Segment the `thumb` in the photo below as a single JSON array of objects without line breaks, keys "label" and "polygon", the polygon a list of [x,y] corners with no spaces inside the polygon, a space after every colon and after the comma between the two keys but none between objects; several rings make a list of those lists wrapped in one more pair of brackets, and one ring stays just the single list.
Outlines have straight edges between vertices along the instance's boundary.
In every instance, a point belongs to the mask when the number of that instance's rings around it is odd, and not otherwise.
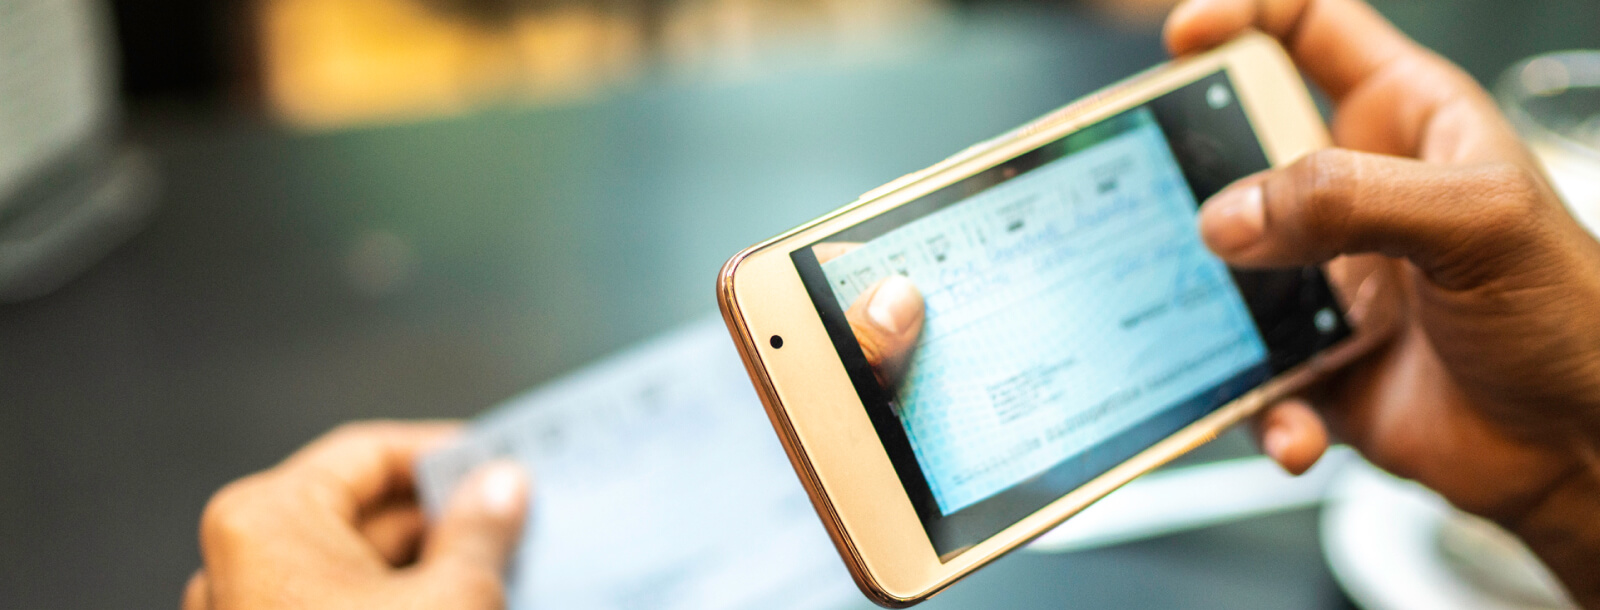
[{"label": "thumb", "polygon": [[1409,259],[1440,287],[1466,289],[1514,271],[1509,266],[1529,262],[1529,243],[1546,233],[1547,221],[1552,218],[1542,181],[1531,171],[1513,164],[1446,166],[1393,157],[1335,149],[1319,151],[1288,167],[1265,172],[1240,181],[1207,201],[1200,212],[1200,230],[1207,244],[1230,265],[1245,267],[1275,267],[1318,264],[1343,254],[1376,253]]},{"label": "thumb", "polygon": [[925,316],[923,297],[911,281],[901,275],[892,275],[876,284],[860,296],[844,314],[866,358],[883,386],[891,390],[898,386],[905,372],[905,368],[920,336]]},{"label": "thumb", "polygon": [[519,538],[528,507],[530,486],[529,478],[523,468],[514,462],[502,460],[481,466],[468,476],[454,493],[445,511],[427,538],[418,568],[427,590],[423,595],[450,601],[448,607],[473,608],[498,608],[503,606],[503,573]]}]

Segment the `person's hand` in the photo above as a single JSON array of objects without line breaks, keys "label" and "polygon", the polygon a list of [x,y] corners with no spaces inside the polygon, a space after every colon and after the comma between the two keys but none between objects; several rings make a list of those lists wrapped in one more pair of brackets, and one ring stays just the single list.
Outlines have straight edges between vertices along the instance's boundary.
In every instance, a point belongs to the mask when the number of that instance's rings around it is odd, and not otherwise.
[{"label": "person's hand", "polygon": [[1600,605],[1600,464],[1593,449],[1600,438],[1600,246],[1565,210],[1536,163],[1484,90],[1460,69],[1414,43],[1359,0],[1192,0],[1173,10],[1165,36],[1174,55],[1201,51],[1254,26],[1280,39],[1299,65],[1337,105],[1332,130],[1338,148],[1314,154],[1290,166],[1245,179],[1204,203],[1199,224],[1207,244],[1231,265],[1245,267],[1297,266],[1335,261],[1330,271],[1346,293],[1390,293],[1366,311],[1350,311],[1355,320],[1399,319],[1400,330],[1388,347],[1308,394],[1309,401],[1293,400],[1270,409],[1259,424],[1263,449],[1294,472],[1307,468],[1327,445],[1324,422],[1378,466],[1432,487],[1460,508],[1494,519],[1522,536],[1585,604]]},{"label": "person's hand", "polygon": [[510,462],[492,462],[468,476],[437,523],[429,527],[415,499],[412,466],[417,456],[455,435],[457,425],[375,422],[346,425],[307,446],[275,468],[234,482],[218,492],[206,507],[201,521],[200,538],[204,567],[191,578],[183,599],[184,610],[311,608],[501,609],[504,605],[502,571],[518,537],[527,508],[529,481],[520,468]]},{"label": "person's hand", "polygon": [[[925,317],[925,302],[920,292],[909,279],[898,275],[892,275],[879,281],[859,295],[845,312],[845,316],[868,362],[882,387],[891,392],[895,392],[903,379],[921,333]],[[862,245],[854,242],[830,242],[816,245],[813,250],[820,263],[825,263]]]}]

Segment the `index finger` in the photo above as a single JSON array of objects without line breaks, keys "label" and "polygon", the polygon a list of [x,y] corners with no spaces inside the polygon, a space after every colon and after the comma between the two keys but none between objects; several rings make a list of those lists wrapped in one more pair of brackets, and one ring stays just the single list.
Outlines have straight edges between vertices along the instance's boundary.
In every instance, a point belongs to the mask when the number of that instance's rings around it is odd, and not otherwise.
[{"label": "index finger", "polygon": [[424,453],[440,446],[458,433],[460,425],[454,422],[398,422],[376,421],[347,424],[321,437],[285,460],[278,470],[312,492],[345,520],[353,522],[365,510],[396,494],[411,490],[414,486],[413,469],[415,461]]},{"label": "index finger", "polygon": [[1173,11],[1167,23],[1166,38],[1171,51],[1181,55],[1224,42],[1253,26],[1278,37],[1300,68],[1340,105],[1332,125],[1335,142],[1346,148],[1445,162],[1509,162],[1532,168],[1534,164],[1486,91],[1466,72],[1408,38],[1362,0],[1190,0]]},{"label": "index finger", "polygon": [[1169,17],[1164,34],[1169,50],[1175,55],[1183,55],[1216,46],[1254,27],[1277,38],[1312,79],[1336,100],[1341,99],[1387,65],[1402,57],[1427,53],[1372,8],[1359,0],[1189,0],[1175,9]]}]

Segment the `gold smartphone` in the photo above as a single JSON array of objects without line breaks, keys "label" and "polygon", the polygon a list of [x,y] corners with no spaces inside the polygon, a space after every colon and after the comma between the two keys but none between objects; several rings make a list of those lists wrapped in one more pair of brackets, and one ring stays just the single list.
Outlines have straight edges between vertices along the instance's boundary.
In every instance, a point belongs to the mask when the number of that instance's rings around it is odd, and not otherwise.
[{"label": "gold smartphone", "polygon": [[[1250,34],[1210,52],[1157,67],[922,171],[897,179],[824,217],[739,253],[724,266],[717,285],[720,307],[781,441],[842,557],[864,594],[882,606],[914,605],[1044,532],[1130,480],[1207,441],[1231,425],[1377,345],[1385,331],[1351,326],[1322,268],[1260,271],[1231,270],[1205,249],[1196,227],[1197,204],[1240,177],[1288,163],[1330,142],[1307,90],[1280,46],[1261,34]],[[893,276],[907,277],[924,301],[920,330],[896,375],[875,369],[851,316]]]}]

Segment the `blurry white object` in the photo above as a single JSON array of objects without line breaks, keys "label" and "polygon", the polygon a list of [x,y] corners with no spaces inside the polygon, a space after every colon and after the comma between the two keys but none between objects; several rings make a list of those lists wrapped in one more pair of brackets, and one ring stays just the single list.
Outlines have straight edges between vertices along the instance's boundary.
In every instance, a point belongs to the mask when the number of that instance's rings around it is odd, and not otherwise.
[{"label": "blurry white object", "polygon": [[1444,499],[1419,485],[1393,477],[1360,460],[1353,461],[1335,483],[1323,511],[1322,534],[1324,552],[1333,574],[1357,604],[1368,610],[1394,610],[1428,608],[1467,610],[1557,609],[1575,608],[1551,574],[1515,537],[1489,522],[1453,509]]},{"label": "blurry white object", "polygon": [[1600,233],[1600,50],[1581,50],[1545,54],[1523,61],[1506,72],[1496,89],[1500,103],[1518,131],[1544,165],[1554,184],[1576,217],[1593,232]]},{"label": "blurry white object", "polygon": [[105,7],[93,0],[5,0],[0,3],[0,302],[29,298],[50,292],[96,261],[138,227],[147,213],[148,166],[137,153],[116,150],[115,84],[110,61],[111,34]]},{"label": "blurry white object", "polygon": [[418,467],[419,489],[430,514],[437,514],[462,474],[495,457],[512,457],[536,472],[537,498],[508,578],[507,607],[514,610],[585,608],[597,610],[835,610],[870,607],[852,582],[778,442],[719,316],[702,320],[536,389],[479,418],[458,443],[420,459]]},{"label": "blurry white object", "polygon": [[1359,460],[1350,449],[1341,446],[1331,449],[1311,470],[1297,478],[1286,473],[1280,466],[1265,456],[1247,457],[1154,472],[1131,482],[1032,543],[1027,549],[1037,552],[1066,552],[1116,544],[1205,527],[1274,513],[1316,506],[1322,502],[1331,483],[1347,462]]}]

